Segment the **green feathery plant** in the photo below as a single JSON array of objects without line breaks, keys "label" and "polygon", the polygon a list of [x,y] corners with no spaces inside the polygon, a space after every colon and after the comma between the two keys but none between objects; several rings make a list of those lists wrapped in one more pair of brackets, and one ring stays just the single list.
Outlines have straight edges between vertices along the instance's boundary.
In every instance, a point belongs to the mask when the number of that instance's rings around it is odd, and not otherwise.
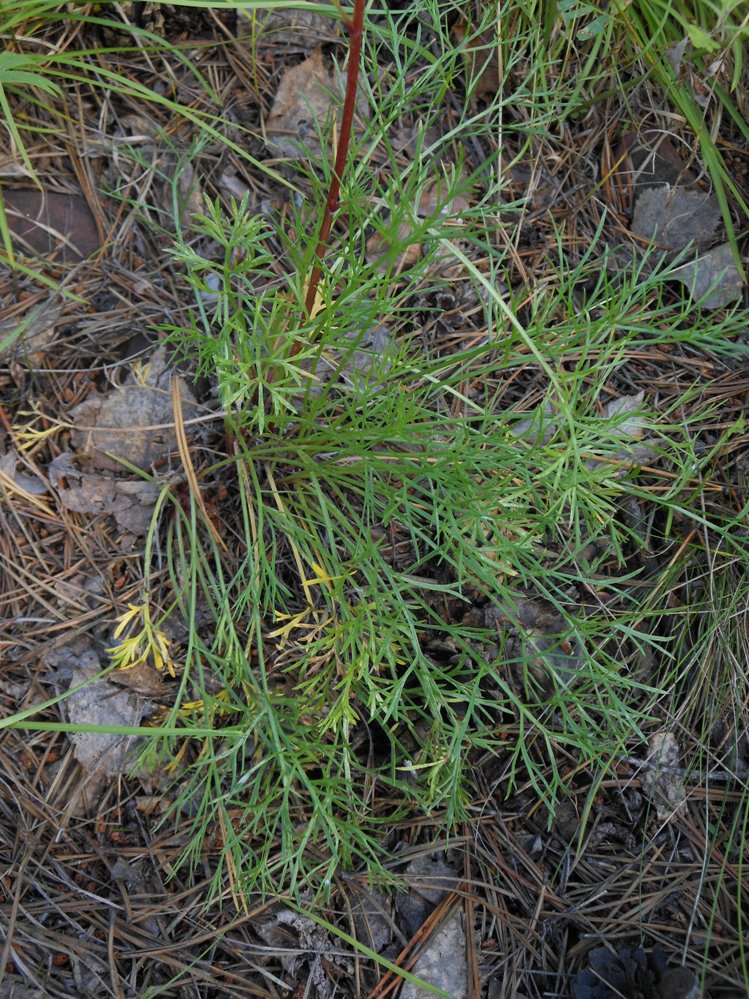
[{"label": "green feathery plant", "polygon": [[[200,510],[176,508],[169,541],[171,587],[186,621],[195,620],[197,608],[209,609],[212,627],[192,633],[184,670],[210,718],[219,688],[230,728],[204,743],[181,793],[201,802],[185,857],[196,863],[205,831],[219,824],[224,836],[224,869],[244,888],[328,886],[337,867],[363,862],[386,878],[378,829],[415,810],[441,815],[448,828],[468,817],[470,762],[479,750],[505,758],[508,794],[522,775],[550,805],[565,784],[556,764],[561,751],[602,764],[639,736],[661,692],[626,668],[647,645],[662,650],[642,611],[624,552],[634,538],[618,512],[629,495],[671,514],[709,466],[714,455],[699,455],[671,428],[644,421],[657,452],[680,472],[652,491],[640,483],[629,450],[628,416],[599,414],[600,390],[630,351],[680,341],[725,350],[712,318],[684,320],[654,306],[668,270],[633,271],[629,279],[614,285],[600,266],[582,311],[572,295],[590,262],[560,273],[558,289],[521,325],[498,290],[498,274],[485,274],[455,241],[454,219],[436,213],[420,234],[430,248],[426,261],[394,280],[362,257],[359,225],[351,219],[323,273],[323,307],[308,319],[299,282],[288,293],[257,290],[275,282],[264,240],[268,224],[239,203],[227,215],[215,204],[197,224],[222,250],[209,260],[181,241],[175,250],[198,294],[194,319],[169,335],[204,373],[215,373],[235,457],[212,473],[236,476],[239,508],[232,560],[200,526]],[[562,667],[547,701],[529,700],[512,681],[526,664],[501,649],[488,657],[481,650],[498,636],[444,617],[444,602],[509,604],[519,590],[531,590],[564,611],[570,584],[603,585],[594,564],[583,570],[579,552],[598,541],[620,567],[605,576],[605,588],[620,597],[618,610],[580,618],[566,614],[577,650],[574,685]],[[373,359],[366,375],[346,368],[377,316],[402,317],[439,254],[459,260],[498,316],[485,343],[438,358],[423,352],[416,335]],[[547,379],[548,393],[532,417],[554,427],[542,442],[519,430],[529,412],[499,412],[493,392],[528,359]],[[354,739],[369,727],[381,735],[381,758],[374,767]],[[394,197],[392,232],[410,218],[410,199]],[[459,232],[502,266],[487,235]],[[431,640],[449,642],[454,655],[444,664],[428,651]],[[730,544],[734,522],[705,522]],[[331,359],[340,379],[322,379],[324,360]],[[618,315],[617,339],[611,338],[611,314]],[[470,383],[484,386],[478,396],[465,394]],[[363,204],[355,190],[345,203]],[[231,263],[242,246],[241,266]]]}]

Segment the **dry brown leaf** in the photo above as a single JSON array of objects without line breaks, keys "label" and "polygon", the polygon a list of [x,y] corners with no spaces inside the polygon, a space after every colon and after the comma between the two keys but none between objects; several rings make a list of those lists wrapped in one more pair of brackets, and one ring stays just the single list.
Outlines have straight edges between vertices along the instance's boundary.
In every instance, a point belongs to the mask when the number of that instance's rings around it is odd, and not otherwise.
[{"label": "dry brown leaf", "polygon": [[[612,435],[626,442],[643,440],[648,424],[648,419],[642,411],[645,392],[641,391],[633,395],[616,397],[603,406],[602,413],[602,418],[606,420],[618,418],[619,422],[612,430]],[[653,449],[646,444],[632,446],[629,442],[615,457],[619,460],[627,458],[633,461],[643,462],[654,454]]]},{"label": "dry brown leaf", "polygon": [[529,685],[528,692],[545,699],[551,696],[556,688],[574,683],[585,664],[584,647],[572,624],[553,607],[541,598],[527,597],[521,593],[483,608],[484,623],[487,628],[504,627],[508,629],[509,639],[506,651],[508,657],[516,661],[515,666],[519,679],[524,672],[520,667],[521,662],[535,682]]},{"label": "dry brown leaf", "polygon": [[92,640],[87,636],[79,636],[47,650],[43,655],[44,664],[50,672],[52,682],[61,687],[69,687],[71,678],[74,670],[81,669],[93,675],[100,670],[100,661]]},{"label": "dry brown leaf", "polygon": [[332,74],[325,63],[322,47],[318,46],[304,62],[286,69],[274,98],[266,124],[266,131],[274,148],[284,157],[296,159],[303,155],[302,148],[313,158],[319,156],[321,149],[319,133],[325,134],[326,126],[333,104],[334,82]]},{"label": "dry brown leaf", "polygon": [[723,244],[697,256],[694,260],[675,269],[670,276],[682,282],[687,288],[693,299],[704,299],[701,304],[704,308],[715,309],[722,308],[741,297],[745,278],[736,265],[731,246],[727,244]]},{"label": "dry brown leaf", "polygon": [[445,177],[436,177],[424,190],[421,196],[417,210],[417,215],[421,218],[428,218],[438,213],[444,217],[460,216],[463,212],[468,210],[470,206],[468,199],[463,195],[458,193],[449,199],[448,194],[451,184]]},{"label": "dry brown leaf", "polygon": [[45,350],[55,337],[56,325],[62,313],[63,305],[52,298],[32,309],[22,318],[0,323],[0,357],[15,356],[27,360],[32,367],[38,367],[43,363]]},{"label": "dry brown leaf", "polygon": [[691,190],[685,187],[665,184],[643,190],[637,198],[631,226],[633,232],[644,239],[655,241],[660,247],[676,252],[681,251],[689,245],[702,246],[710,242],[721,223],[720,209],[714,196],[700,190]]},{"label": "dry brown leaf", "polygon": [[[642,391],[633,395],[614,398],[603,407],[602,416],[605,420],[619,418],[618,424],[610,430],[613,438],[621,439],[623,446],[616,454],[607,456],[607,460],[612,460],[620,464],[622,470],[634,464],[641,465],[652,459],[655,453],[653,448],[644,438],[648,423],[647,416],[641,412],[645,395]],[[587,467],[592,468],[598,464],[598,458],[587,462]]]},{"label": "dry brown leaf", "polygon": [[358,941],[380,954],[393,939],[392,903],[387,895],[379,891],[371,891],[364,885],[356,885],[353,881],[349,886],[352,897],[351,909]]},{"label": "dry brown leaf", "polygon": [[48,469],[50,483],[55,489],[63,507],[73,512],[113,516],[121,530],[137,536],[145,535],[148,529],[155,504],[159,494],[159,487],[154,483],[139,479],[117,478],[101,474],[84,472],[76,468],[71,454],[62,454],[53,460]]},{"label": "dry brown leaf", "polygon": [[254,50],[264,51],[269,48],[282,49],[285,53],[294,52],[309,52],[317,46],[339,41],[339,34],[336,23],[328,16],[312,11],[293,9],[283,6],[265,10],[247,10],[239,9],[239,14],[244,22],[250,22],[251,42]]},{"label": "dry brown leaf", "polygon": [[[432,934],[411,970],[414,975],[433,986],[441,989],[453,999],[465,999],[468,993],[468,973],[466,957],[466,943],[463,919],[463,914],[458,908],[449,919]],[[400,993],[401,999],[430,999],[434,994],[433,989],[420,987],[411,982],[405,982]]]},{"label": "dry brown leaf", "polygon": [[244,197],[250,193],[250,189],[245,180],[241,179],[233,168],[229,167],[220,174],[219,179],[219,186],[224,194],[234,198],[239,202]]},{"label": "dry brown leaf", "polygon": [[67,263],[78,262],[90,256],[100,248],[100,240],[94,217],[83,195],[11,188],[3,191],[5,211],[14,244],[19,251],[32,256],[47,256],[53,254],[57,260]]},{"label": "dry brown leaf", "polygon": [[[63,710],[68,721],[73,725],[138,726],[150,706],[146,699],[100,676],[101,664],[92,644],[80,639],[67,649],[57,650],[57,656],[47,659],[48,664],[63,670],[65,663],[71,668],[69,690],[73,691],[62,702]],[[77,732],[70,735],[75,757],[90,775],[109,776],[128,772],[133,764],[137,737],[99,732]]]},{"label": "dry brown leaf", "polygon": [[[664,249],[669,259],[689,246],[702,247],[711,241],[721,222],[719,206],[714,196],[694,187],[663,185],[642,189],[637,198],[631,226],[634,233]],[[737,266],[731,246],[725,243],[702,253],[696,254],[693,259],[673,270],[671,276],[685,285],[693,299],[701,299],[703,307],[713,309],[722,308],[741,297],[746,277]]]},{"label": "dry brown leaf", "polygon": [[[606,460],[637,462],[641,463],[653,455],[653,449],[646,443],[634,445],[628,442],[643,439],[648,420],[641,412],[645,393],[640,392],[630,396],[615,397],[603,406],[601,415],[604,420],[624,417],[616,426],[611,428],[611,437],[622,440],[624,447],[615,455],[606,455]],[[521,421],[514,425],[511,432],[516,436],[536,445],[547,444],[552,440],[559,428],[559,422],[554,405],[547,403],[530,417]],[[595,467],[600,459],[592,459],[587,463],[589,468]]]},{"label": "dry brown leaf", "polygon": [[305,976],[312,993],[322,999],[332,999],[337,993],[323,962],[334,968],[343,965],[344,970],[348,970],[349,962],[344,953],[337,948],[326,930],[306,915],[279,905],[268,910],[253,924],[253,928],[269,947],[276,951],[282,966],[287,973],[293,975],[302,962],[309,961],[309,969]]},{"label": "dry brown leaf", "polygon": [[384,272],[392,267],[394,273],[399,274],[404,270],[412,267],[421,258],[422,248],[421,243],[409,242],[414,228],[406,222],[400,222],[396,238],[393,242],[384,233],[376,232],[366,241],[365,257],[368,264],[377,264],[377,271]]},{"label": "dry brown leaf", "polygon": [[0,476],[12,482],[17,489],[28,497],[45,495],[48,491],[46,486],[40,477],[28,474],[18,469],[19,456],[13,449],[7,452],[0,451]]},{"label": "dry brown leaf", "polygon": [[680,41],[669,46],[664,53],[664,58],[676,76],[681,76],[682,63],[689,40],[686,34]]},{"label": "dry brown leaf", "polygon": [[657,816],[660,821],[669,820],[684,808],[686,796],[681,771],[681,756],[678,744],[671,732],[653,734],[649,743],[648,761],[654,769],[646,769],[642,775],[642,792],[649,797],[655,806]]},{"label": "dry brown leaf", "polygon": [[[321,150],[320,135],[326,144],[331,134],[330,125],[336,108],[342,103],[342,91],[333,74],[326,64],[322,49],[319,45],[306,60],[299,64],[286,68],[276,93],[266,123],[266,132],[271,146],[282,156],[291,160],[309,157],[313,159],[319,157]],[[361,90],[357,102],[356,115],[360,118],[365,117],[368,111],[366,100]]]},{"label": "dry brown leaf", "polygon": [[659,949],[647,950],[627,944],[619,945],[616,949],[611,945],[590,950],[587,956],[588,964],[574,979],[571,994],[574,999],[614,999],[618,997],[648,997],[652,999],[700,999],[701,991],[697,977],[693,972],[685,967],[668,968],[666,954]]},{"label": "dry brown leaf", "polygon": [[[103,662],[98,648],[88,636],[81,635],[45,652],[43,658],[47,671],[47,677],[57,690],[70,692],[60,703],[65,720],[75,725],[139,726],[152,702],[102,676]],[[69,813],[89,813],[95,808],[110,777],[130,771],[135,761],[138,737],[112,733],[78,732],[69,735],[74,755],[83,768],[83,778],[79,784],[66,791],[66,803]]]},{"label": "dry brown leaf", "polygon": [[667,185],[672,188],[679,188],[706,195],[699,185],[699,177],[692,168],[693,158],[692,151],[679,145],[663,130],[655,129],[630,130],[622,136],[615,150],[611,150],[606,142],[602,155],[602,173],[609,202],[616,210],[631,213],[635,202],[643,191]]},{"label": "dry brown leaf", "polygon": [[410,938],[417,932],[447,892],[454,889],[459,881],[455,867],[440,854],[427,854],[413,858],[404,870],[404,878],[409,886],[409,891],[398,894],[395,899],[395,906],[400,926],[404,934]]},{"label": "dry brown leaf", "polygon": [[146,697],[157,699],[162,699],[166,691],[166,685],[160,673],[148,662],[139,662],[125,669],[116,670],[109,675],[109,680],[113,683],[129,689]]},{"label": "dry brown leaf", "polygon": [[[148,702],[136,693],[128,691],[106,680],[94,680],[88,685],[76,691],[66,699],[66,712],[70,723],[78,725],[138,726],[148,708]],[[100,773],[106,776],[127,773],[133,766],[137,738],[132,736],[85,731],[71,734],[75,757],[89,773]],[[71,689],[91,678],[80,672],[75,672],[71,681]]]},{"label": "dry brown leaf", "polygon": [[[122,470],[122,463],[108,456],[107,452],[144,470],[166,458],[176,449],[177,443],[173,423],[171,389],[172,373],[167,364],[165,347],[158,347],[147,364],[136,364],[122,386],[106,394],[93,394],[71,410],[70,419],[76,428],[71,431],[71,442],[79,454],[90,456],[93,468],[107,470]],[[197,417],[198,409],[193,393],[183,383],[181,387],[183,416],[186,420]]]},{"label": "dry brown leaf", "polygon": [[411,159],[421,140],[422,157],[429,157],[431,149],[439,146],[441,139],[441,132],[437,127],[431,126],[425,129],[422,123],[409,124],[407,120],[402,120],[393,128],[390,138],[393,154],[404,156]]},{"label": "dry brown leaf", "polygon": [[177,190],[180,201],[180,218],[186,228],[190,230],[194,217],[205,213],[205,200],[200,181],[195,172],[193,165],[188,161],[183,164],[177,178]]},{"label": "dry brown leaf", "polygon": [[0,454],[0,497],[7,498],[11,502],[20,500],[40,510],[50,516],[55,516],[46,501],[40,498],[47,493],[47,489],[39,478],[24,473],[17,470],[18,458],[14,451]]},{"label": "dry brown leaf", "polygon": [[677,186],[691,190],[701,190],[698,185],[698,176],[690,166],[682,152],[669,135],[658,129],[645,129],[637,132],[631,131],[624,135],[616,152],[617,168],[627,186],[631,185],[636,195],[645,189],[664,185]]},{"label": "dry brown leaf", "polygon": [[490,100],[495,97],[501,88],[499,53],[499,40],[496,29],[492,28],[471,36],[466,44],[465,40],[468,33],[468,25],[462,21],[456,24],[452,30],[452,36],[456,43],[463,46],[462,53],[467,79],[467,83],[472,103],[479,99]]},{"label": "dry brown leaf", "polygon": [[627,416],[616,428],[616,435],[632,439],[642,438],[646,424],[646,419],[640,411],[644,400],[644,392],[641,391],[633,395],[616,397],[603,406],[602,417],[608,419],[619,416]]}]

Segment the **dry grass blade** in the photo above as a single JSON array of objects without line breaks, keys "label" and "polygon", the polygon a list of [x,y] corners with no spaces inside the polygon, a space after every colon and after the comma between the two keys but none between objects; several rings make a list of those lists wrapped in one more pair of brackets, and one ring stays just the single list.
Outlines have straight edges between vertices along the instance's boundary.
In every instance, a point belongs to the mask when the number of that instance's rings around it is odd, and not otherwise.
[{"label": "dry grass blade", "polygon": [[15,497],[45,514],[51,518],[55,515],[48,503],[39,496],[29,492],[16,482],[4,471],[0,468],[0,489],[5,495],[7,501],[12,502],[13,497]]},{"label": "dry grass blade", "polygon": [[180,378],[175,373],[172,377],[172,405],[174,417],[174,427],[178,450],[191,495],[200,511],[214,541],[226,552],[227,548],[226,543],[219,533],[209,514],[204,502],[196,472],[193,464],[186,433],[180,388]]}]

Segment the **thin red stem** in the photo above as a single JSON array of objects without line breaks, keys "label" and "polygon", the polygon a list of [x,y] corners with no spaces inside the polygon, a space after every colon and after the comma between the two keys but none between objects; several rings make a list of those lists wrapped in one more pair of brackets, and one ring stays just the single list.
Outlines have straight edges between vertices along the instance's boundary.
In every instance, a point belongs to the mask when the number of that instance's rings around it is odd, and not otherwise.
[{"label": "thin red stem", "polygon": [[[366,0],[353,0],[353,13],[350,18],[343,14],[343,20],[349,39],[349,54],[346,84],[340,133],[329,191],[320,227],[315,255],[315,261],[310,277],[305,300],[305,309],[308,315],[312,313],[322,272],[321,263],[326,250],[334,216],[338,207],[342,176],[348,154],[355,110],[360,70]],[[297,355],[302,348],[302,340],[296,336],[291,349],[291,357]],[[273,382],[273,370],[269,370],[267,377],[268,386]],[[253,404],[257,403],[258,393],[256,389],[253,399]],[[276,430],[271,423],[269,429]],[[339,8],[338,0],[333,0]]]},{"label": "thin red stem", "polygon": [[[334,216],[338,208],[342,176],[348,154],[355,111],[361,60],[365,4],[366,0],[354,0],[353,13],[351,19],[343,19],[349,38],[349,55],[346,86],[340,132],[331,182],[319,233],[315,256],[315,261],[309,281],[305,301],[305,308],[308,314],[312,313],[322,272],[321,264],[326,250]],[[301,348],[301,344],[297,341],[294,352]]]}]

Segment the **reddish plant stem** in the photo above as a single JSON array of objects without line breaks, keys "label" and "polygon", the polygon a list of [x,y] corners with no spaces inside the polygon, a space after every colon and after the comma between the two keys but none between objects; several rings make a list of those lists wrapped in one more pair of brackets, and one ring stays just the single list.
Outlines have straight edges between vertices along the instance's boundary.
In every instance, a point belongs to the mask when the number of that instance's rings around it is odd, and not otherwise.
[{"label": "reddish plant stem", "polygon": [[[340,133],[329,191],[320,227],[313,266],[305,299],[305,309],[309,317],[312,313],[322,273],[322,260],[326,250],[334,216],[338,208],[342,174],[347,160],[355,111],[360,70],[366,0],[353,0],[353,13],[350,17],[343,13],[339,0],[333,0],[342,14],[343,22],[349,38],[349,54],[344,101]],[[296,336],[290,352],[292,357],[299,353],[303,345],[301,340]],[[268,386],[273,382],[273,370],[267,374]],[[253,405],[257,404],[258,390],[253,393]],[[231,435],[227,432],[230,454],[232,446]],[[275,431],[275,426],[269,423],[269,429]]]},{"label": "reddish plant stem", "polygon": [[[352,18],[344,18],[344,24],[349,37],[349,55],[346,86],[340,132],[331,182],[323,216],[320,227],[315,255],[315,262],[310,276],[305,301],[305,308],[308,314],[312,313],[322,272],[322,262],[328,242],[334,216],[338,208],[342,176],[348,155],[355,111],[361,60],[365,4],[366,0],[354,0]],[[302,346],[298,340],[293,349],[294,355]]]}]

